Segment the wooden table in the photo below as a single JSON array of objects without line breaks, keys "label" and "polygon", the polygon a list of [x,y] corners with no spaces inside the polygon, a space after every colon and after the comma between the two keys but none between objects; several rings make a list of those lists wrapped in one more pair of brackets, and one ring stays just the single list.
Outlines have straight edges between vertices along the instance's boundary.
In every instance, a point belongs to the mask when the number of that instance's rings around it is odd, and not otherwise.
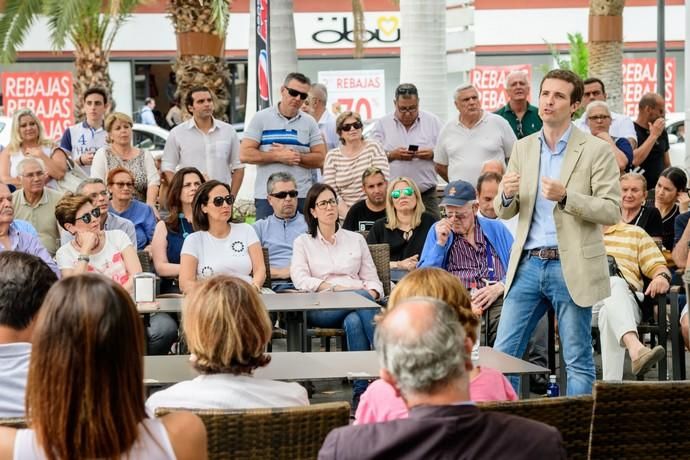
[{"label": "wooden table", "polygon": [[[353,351],[351,352],[315,352],[311,353],[289,352],[271,353],[271,361],[268,366],[256,370],[254,375],[260,378],[291,381],[304,380],[321,380],[346,378],[353,379],[374,379],[379,377],[379,363],[375,351]],[[146,356],[144,360],[144,375],[146,385],[170,384],[193,378],[199,374],[191,367],[188,355],[170,355],[166,356]],[[493,368],[507,375],[549,374],[549,369],[518,359],[488,347],[480,347],[479,365]]]},{"label": "wooden table", "polygon": [[[381,308],[378,304],[351,291],[336,292],[308,293],[304,292],[273,294],[262,294],[262,299],[267,308],[268,312],[284,312],[286,318],[287,340],[287,351],[307,351],[306,316],[307,311],[312,310],[345,309],[374,308]],[[140,312],[146,314],[154,312],[181,313],[183,297],[174,298],[159,298],[154,305],[147,305],[140,308]]]}]

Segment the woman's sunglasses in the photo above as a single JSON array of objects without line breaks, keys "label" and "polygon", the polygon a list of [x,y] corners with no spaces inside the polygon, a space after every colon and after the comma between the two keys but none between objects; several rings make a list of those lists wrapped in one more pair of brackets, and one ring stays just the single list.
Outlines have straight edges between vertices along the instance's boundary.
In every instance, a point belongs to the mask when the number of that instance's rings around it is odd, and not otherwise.
[{"label": "woman's sunglasses", "polygon": [[413,195],[415,190],[411,187],[407,187],[403,189],[393,190],[391,193],[391,197],[396,200],[400,198],[403,194],[408,197]]},{"label": "woman's sunglasses", "polygon": [[348,132],[353,129],[361,129],[363,126],[362,122],[358,121],[355,121],[357,122],[346,124],[341,125],[341,130],[344,131]]},{"label": "woman's sunglasses", "polygon": [[76,218],[75,221],[80,220],[87,224],[91,223],[92,219],[92,217],[98,219],[101,215],[101,213],[100,208],[96,207],[97,208],[94,208],[89,212],[81,216]]},{"label": "woman's sunglasses", "polygon": [[224,202],[229,205],[232,205],[234,202],[234,197],[231,195],[227,195],[223,197],[222,196],[218,196],[213,198],[212,202],[215,207],[220,207],[222,206]]}]

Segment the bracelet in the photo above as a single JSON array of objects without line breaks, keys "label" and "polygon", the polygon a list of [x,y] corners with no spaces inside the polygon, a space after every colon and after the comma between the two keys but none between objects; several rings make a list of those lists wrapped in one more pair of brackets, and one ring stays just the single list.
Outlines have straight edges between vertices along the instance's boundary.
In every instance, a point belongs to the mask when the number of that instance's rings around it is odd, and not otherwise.
[{"label": "bracelet", "polygon": [[77,258],[77,262],[85,262],[88,264],[90,261],[90,256],[88,255],[84,255],[80,254]]}]

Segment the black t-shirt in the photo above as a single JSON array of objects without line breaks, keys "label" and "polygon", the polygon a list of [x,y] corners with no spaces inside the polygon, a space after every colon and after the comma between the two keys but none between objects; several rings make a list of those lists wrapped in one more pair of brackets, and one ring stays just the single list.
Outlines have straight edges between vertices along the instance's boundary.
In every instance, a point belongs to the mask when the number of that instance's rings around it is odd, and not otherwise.
[{"label": "black t-shirt", "polygon": [[[644,176],[647,181],[647,186],[648,190],[654,189],[660,175],[664,168],[664,155],[669,149],[668,133],[664,130],[655,143],[645,161],[640,165],[644,172]],[[639,125],[635,122],[634,125],[637,137],[638,147],[642,145],[649,137],[649,130]]]},{"label": "black t-shirt", "polygon": [[371,244],[388,243],[390,247],[390,261],[400,261],[415,255],[420,256],[429,230],[436,220],[431,214],[424,212],[422,215],[420,225],[413,230],[411,237],[407,240],[404,239],[403,232],[399,229],[391,230],[385,227],[387,220],[386,218],[377,220],[371,229],[367,237],[367,243]]},{"label": "black t-shirt", "polygon": [[371,211],[366,205],[366,200],[361,200],[354,204],[350,209],[347,214],[343,224],[344,229],[357,232],[362,231],[369,231],[377,220],[385,217],[385,209],[378,212]]},{"label": "black t-shirt", "polygon": [[656,207],[643,205],[637,215],[630,221],[625,223],[638,226],[645,230],[650,237],[655,238],[663,238],[663,225],[661,215]]}]

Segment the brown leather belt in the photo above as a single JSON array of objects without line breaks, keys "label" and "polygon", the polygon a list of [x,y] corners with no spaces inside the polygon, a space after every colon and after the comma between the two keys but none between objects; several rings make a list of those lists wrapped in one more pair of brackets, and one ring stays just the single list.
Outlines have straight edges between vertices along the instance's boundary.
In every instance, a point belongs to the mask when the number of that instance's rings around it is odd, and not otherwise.
[{"label": "brown leather belt", "polygon": [[532,256],[537,257],[543,260],[557,260],[560,258],[558,248],[554,247],[544,247],[542,248],[537,248],[528,250],[529,255]]}]

